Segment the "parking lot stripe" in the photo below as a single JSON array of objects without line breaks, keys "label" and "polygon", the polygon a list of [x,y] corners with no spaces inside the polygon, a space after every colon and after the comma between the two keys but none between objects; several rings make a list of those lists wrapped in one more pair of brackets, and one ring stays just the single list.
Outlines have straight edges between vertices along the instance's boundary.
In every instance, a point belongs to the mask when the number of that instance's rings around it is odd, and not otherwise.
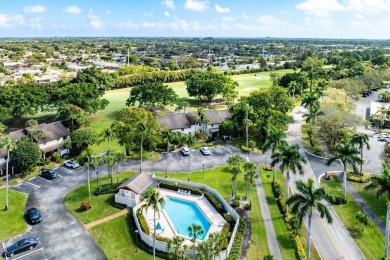
[{"label": "parking lot stripe", "polygon": [[29,180],[32,180],[36,178],[36,175],[35,177],[33,177]]},{"label": "parking lot stripe", "polygon": [[172,161],[173,159],[171,153],[168,153],[171,159]]},{"label": "parking lot stripe", "polygon": [[221,150],[217,147],[215,149],[222,155],[223,154]]},{"label": "parking lot stripe", "polygon": [[20,183],[16,185],[13,186],[16,187],[17,187],[23,184],[24,183]]},{"label": "parking lot stripe", "polygon": [[25,182],[27,183],[38,188],[40,188],[40,186],[34,184],[27,181]]},{"label": "parking lot stripe", "polygon": [[38,175],[38,177],[45,180],[49,182],[53,182],[52,181],[47,179],[43,177]]},{"label": "parking lot stripe", "polygon": [[232,152],[228,147],[225,147],[231,154]]},{"label": "parking lot stripe", "polygon": [[5,248],[4,242],[3,241],[2,244],[4,250]]},{"label": "parking lot stripe", "polygon": [[57,176],[63,178],[61,177],[64,177],[59,174],[57,174]]},{"label": "parking lot stripe", "polygon": [[32,251],[31,251],[28,253],[19,257],[13,258],[13,260],[15,260],[20,259],[32,254],[37,252],[43,250],[43,248],[39,248],[39,249]]}]

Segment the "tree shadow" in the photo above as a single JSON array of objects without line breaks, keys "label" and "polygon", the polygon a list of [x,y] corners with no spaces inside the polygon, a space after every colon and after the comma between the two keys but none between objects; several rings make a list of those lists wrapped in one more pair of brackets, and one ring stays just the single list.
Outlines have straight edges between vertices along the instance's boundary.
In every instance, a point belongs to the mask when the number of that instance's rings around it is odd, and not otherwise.
[{"label": "tree shadow", "polygon": [[361,238],[363,234],[364,230],[364,227],[362,226],[358,226],[360,227],[347,227],[348,232],[350,233],[351,237],[355,239],[357,238]]},{"label": "tree shadow", "polygon": [[294,243],[294,242],[289,235],[277,235],[277,239],[279,243],[281,246],[282,247],[286,249],[291,249],[295,248]]}]

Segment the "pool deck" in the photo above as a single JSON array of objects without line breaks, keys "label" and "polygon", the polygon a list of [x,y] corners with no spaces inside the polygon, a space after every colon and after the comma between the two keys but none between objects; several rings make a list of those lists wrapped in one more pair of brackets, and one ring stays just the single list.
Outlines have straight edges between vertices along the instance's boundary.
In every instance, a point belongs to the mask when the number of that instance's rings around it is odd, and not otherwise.
[{"label": "pool deck", "polygon": [[[211,225],[206,235],[204,240],[206,240],[210,233],[221,232],[222,228],[226,221],[216,210],[204,196],[194,195],[190,195],[177,192],[170,190],[159,188],[159,193],[164,197],[172,197],[181,199],[193,202],[195,202],[207,218]],[[176,232],[176,230],[169,218],[164,210],[161,210],[160,215],[156,214],[156,225],[159,221],[164,227],[163,231],[157,230],[158,231],[157,235],[164,237],[171,238],[175,236],[179,236],[185,239],[185,244],[192,245],[192,243],[188,237],[182,236]],[[146,213],[144,212],[150,228],[150,231],[153,232],[153,210],[149,209]],[[197,240],[197,242],[201,242],[203,240]]]}]

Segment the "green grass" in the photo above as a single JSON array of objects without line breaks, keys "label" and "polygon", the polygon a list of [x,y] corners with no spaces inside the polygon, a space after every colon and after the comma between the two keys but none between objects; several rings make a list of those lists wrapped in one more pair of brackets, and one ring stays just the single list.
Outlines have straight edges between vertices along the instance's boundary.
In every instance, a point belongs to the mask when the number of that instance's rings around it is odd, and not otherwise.
[{"label": "green grass", "polygon": [[[372,222],[370,226],[364,226],[364,231],[362,232],[363,225],[356,220],[356,214],[360,209],[360,205],[354,201],[350,194],[347,192],[347,204],[343,205],[334,205],[333,207],[339,217],[359,248],[367,259],[379,259],[383,256],[384,242],[384,236],[378,228]],[[342,184],[336,175],[333,175],[333,179],[331,180],[321,182],[322,187],[324,187],[328,193],[334,196],[342,196]]]},{"label": "green grass", "polygon": [[[98,196],[94,196],[93,193],[97,187],[97,179],[91,181],[92,205],[92,209],[85,211],[80,211],[80,205],[82,201],[88,201],[88,187],[87,183],[84,184],[78,187],[66,195],[64,199],[64,204],[67,209],[77,218],[83,223],[86,224],[102,218],[116,213],[120,211],[120,209],[115,208],[110,205],[114,200],[114,194],[107,194]],[[121,172],[119,180],[124,180],[136,173],[130,172]],[[102,184],[108,183],[108,175],[102,177]],[[113,182],[116,183],[116,173],[113,177]],[[93,171],[91,174],[95,174]]]},{"label": "green grass", "polygon": [[[130,234],[130,229],[126,214],[124,215],[93,227],[88,231],[90,232],[109,260],[112,259],[135,259],[144,260],[151,259],[151,255],[141,250],[136,251],[135,243],[132,238]],[[156,257],[157,260],[161,258]]]},{"label": "green grass", "polygon": [[386,219],[387,201],[385,197],[376,198],[376,190],[364,191],[364,187],[368,184],[364,183],[362,183],[350,182],[350,183],[353,187],[363,199],[366,204],[370,206],[370,207],[374,212],[380,219],[384,224],[386,223]]},{"label": "green grass", "polygon": [[[251,246],[248,252],[248,259],[260,259],[269,254],[269,250],[265,230],[258,200],[255,185],[252,191],[253,194],[252,209],[250,213],[251,217],[252,234],[251,241]],[[203,183],[215,189],[227,200],[228,200],[232,192],[231,186],[232,187],[231,175],[228,170],[229,166],[221,166],[210,169],[204,171],[204,180],[202,171],[196,171],[191,173],[191,182]],[[244,175],[240,174],[237,178],[237,195],[245,196],[245,186]],[[175,173],[173,174],[169,174],[169,178],[187,181],[188,173]],[[155,174],[161,177],[165,177],[165,172],[160,174]]]},{"label": "green grass", "polygon": [[[291,238],[288,228],[283,216],[278,207],[276,199],[274,197],[272,189],[272,172],[267,172],[261,174],[262,181],[266,196],[267,203],[270,211],[273,222],[274,227],[279,245],[284,259],[296,259],[296,253],[295,249],[294,242]],[[283,187],[285,182],[284,177],[278,170],[277,172],[277,180]]]},{"label": "green grass", "polygon": [[0,241],[1,241],[19,234],[24,233],[27,229],[27,225],[25,220],[23,216],[24,214],[24,210],[27,199],[27,194],[22,193],[14,190],[9,189],[9,209],[6,211],[3,210],[5,205],[5,195],[6,191],[3,187],[0,191],[0,203],[1,201],[0,220],[1,225],[0,232]]}]

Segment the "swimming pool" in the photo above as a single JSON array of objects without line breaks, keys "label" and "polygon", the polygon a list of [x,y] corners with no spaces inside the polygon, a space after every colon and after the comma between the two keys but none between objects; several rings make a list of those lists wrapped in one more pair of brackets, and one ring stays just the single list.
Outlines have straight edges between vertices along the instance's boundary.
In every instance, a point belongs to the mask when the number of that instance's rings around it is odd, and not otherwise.
[{"label": "swimming pool", "polygon": [[188,231],[188,227],[195,223],[201,226],[204,232],[203,236],[198,236],[198,240],[203,240],[206,236],[211,225],[207,218],[199,208],[196,203],[176,198],[171,197],[167,197],[163,208],[167,214],[172,223],[180,235],[185,236],[191,238]]}]

